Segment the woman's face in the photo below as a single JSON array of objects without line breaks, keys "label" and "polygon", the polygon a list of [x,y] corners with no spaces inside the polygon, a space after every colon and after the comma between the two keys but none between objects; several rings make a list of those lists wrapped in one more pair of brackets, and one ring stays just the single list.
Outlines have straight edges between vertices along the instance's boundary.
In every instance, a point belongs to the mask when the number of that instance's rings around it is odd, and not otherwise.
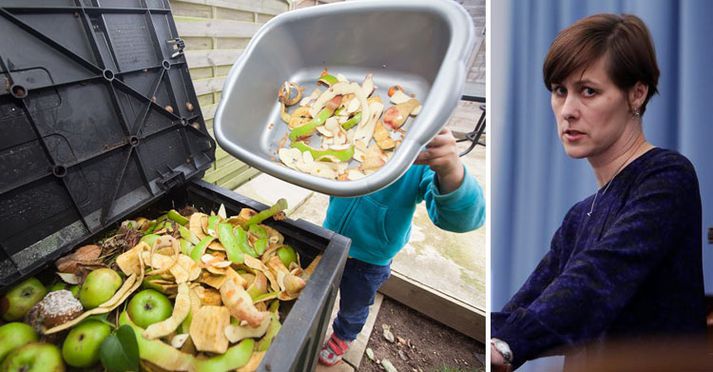
[{"label": "woman's face", "polygon": [[572,158],[586,158],[597,157],[615,148],[617,143],[623,139],[626,132],[632,129],[634,120],[628,102],[627,94],[616,86],[610,79],[605,68],[606,63],[605,58],[601,57],[594,63],[586,68],[573,72],[564,82],[552,85],[551,104],[557,123],[558,134],[566,153]]}]

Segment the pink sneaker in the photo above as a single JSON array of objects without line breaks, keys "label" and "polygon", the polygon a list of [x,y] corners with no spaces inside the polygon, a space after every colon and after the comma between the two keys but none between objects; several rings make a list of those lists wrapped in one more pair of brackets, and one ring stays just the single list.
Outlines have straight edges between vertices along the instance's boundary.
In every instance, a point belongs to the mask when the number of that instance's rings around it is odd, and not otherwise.
[{"label": "pink sneaker", "polygon": [[333,366],[337,364],[342,360],[343,356],[347,351],[350,343],[344,341],[339,338],[333,333],[320,351],[319,356],[319,363],[328,366]]}]

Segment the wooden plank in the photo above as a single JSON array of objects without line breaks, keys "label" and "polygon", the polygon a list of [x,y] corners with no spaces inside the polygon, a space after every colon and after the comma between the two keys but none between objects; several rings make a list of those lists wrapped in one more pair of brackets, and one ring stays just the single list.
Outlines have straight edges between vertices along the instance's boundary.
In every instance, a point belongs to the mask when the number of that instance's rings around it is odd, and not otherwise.
[{"label": "wooden plank", "polygon": [[230,65],[227,65],[223,66],[216,66],[215,69],[215,76],[218,77],[223,76],[227,76],[232,68],[234,66]]},{"label": "wooden plank", "polygon": [[348,363],[339,363],[335,365],[330,367],[323,366],[325,365],[317,364],[315,371],[316,372],[351,372],[355,371],[355,368],[353,367]]},{"label": "wooden plank", "polygon": [[216,159],[215,163],[218,168],[222,167],[223,165],[228,164],[237,159],[233,155],[226,152],[222,152],[224,153],[216,154]]},{"label": "wooden plank", "polygon": [[216,38],[216,49],[245,49],[250,42],[251,38],[230,38],[224,37],[226,38]]},{"label": "wooden plank", "polygon": [[213,68],[211,67],[195,67],[189,66],[189,70],[191,77],[192,80],[197,80],[201,79],[212,78],[214,77],[213,72]]},{"label": "wooden plank", "polygon": [[222,91],[222,88],[226,79],[225,77],[220,77],[218,78],[206,79],[194,80],[193,82],[196,93],[197,96],[218,91]]},{"label": "wooden plank", "polygon": [[184,39],[186,46],[186,51],[191,50],[209,50],[213,48],[213,39],[206,37],[185,37]]},{"label": "wooden plank", "polygon": [[206,107],[201,107],[201,110],[203,114],[204,120],[206,120],[213,119],[218,106],[219,105],[215,104],[214,105],[204,106]]},{"label": "wooden plank", "polygon": [[207,18],[211,18],[212,12],[212,8],[209,6],[189,3],[181,1],[171,1],[171,10],[174,17],[181,16],[186,16]]},{"label": "wooden plank", "polygon": [[249,181],[261,173],[259,170],[254,168],[248,168],[238,174],[232,174],[223,179],[219,180],[216,184],[220,186],[227,189],[234,190],[243,184]]},{"label": "wooden plank", "polygon": [[201,107],[208,106],[213,104],[216,102],[213,100],[213,96],[212,91],[211,93],[202,95],[197,95],[198,97],[198,102]]},{"label": "wooden plank", "polygon": [[[383,294],[377,293],[373,304],[370,308],[368,317],[362,330],[357,336],[356,340],[354,340],[346,354],[344,355],[343,360],[358,370],[366,349],[370,337],[373,331],[378,314],[383,301]],[[324,338],[326,341],[333,331],[332,326],[334,319],[336,318],[339,307],[339,295],[338,293],[332,312],[326,334]],[[324,371],[331,371],[328,369]]]},{"label": "wooden plank", "polygon": [[234,160],[224,165],[219,165],[216,170],[210,170],[206,172],[205,179],[210,182],[219,180],[237,171],[244,170],[248,168],[248,166],[236,159],[232,159]]},{"label": "wooden plank", "polygon": [[255,14],[254,12],[239,10],[218,7],[214,8],[216,10],[215,19],[226,19],[238,21],[255,22]]},{"label": "wooden plank", "polygon": [[252,37],[263,24],[258,23],[244,22],[228,20],[210,19],[183,17],[175,17],[177,30],[181,37],[244,37],[242,38]]},{"label": "wooden plank", "polygon": [[242,49],[217,49],[215,50],[189,50],[185,51],[187,63],[190,68],[194,68],[218,66],[231,65],[236,61],[243,51]]},{"label": "wooden plank", "polygon": [[393,270],[391,276],[381,288],[381,293],[455,330],[480,342],[485,342],[485,310],[477,308],[420,283]]},{"label": "wooden plank", "polygon": [[288,10],[289,6],[286,1],[274,0],[180,0],[180,2],[208,5],[213,6],[230,9],[249,11],[260,13],[275,15]]},{"label": "wooden plank", "polygon": [[274,15],[264,14],[258,14],[257,22],[260,23],[264,23],[275,17]]}]

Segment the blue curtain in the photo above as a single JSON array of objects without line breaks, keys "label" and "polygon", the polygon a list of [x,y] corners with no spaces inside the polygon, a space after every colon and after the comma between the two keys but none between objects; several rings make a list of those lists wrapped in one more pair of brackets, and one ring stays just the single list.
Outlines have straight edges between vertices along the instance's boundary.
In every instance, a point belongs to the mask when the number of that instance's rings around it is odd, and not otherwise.
[{"label": "blue curtain", "polygon": [[[595,178],[586,160],[572,160],[565,155],[555,130],[555,120],[550,108],[550,98],[542,79],[542,63],[550,44],[558,32],[578,19],[599,12],[630,13],[640,16],[652,32],[661,74],[659,85],[660,95],[652,98],[643,121],[646,138],[655,145],[679,151],[693,162],[698,173],[703,203],[703,244],[706,292],[713,295],[713,246],[707,243],[707,227],[713,227],[713,123],[710,118],[713,111],[713,0],[593,0],[589,1],[557,0],[543,1],[493,0],[491,4],[491,113],[490,117],[492,140],[491,279],[491,309],[498,311],[526,279],[549,247],[551,237],[572,205],[596,191]],[[550,369],[541,364],[528,363],[523,370]]]}]

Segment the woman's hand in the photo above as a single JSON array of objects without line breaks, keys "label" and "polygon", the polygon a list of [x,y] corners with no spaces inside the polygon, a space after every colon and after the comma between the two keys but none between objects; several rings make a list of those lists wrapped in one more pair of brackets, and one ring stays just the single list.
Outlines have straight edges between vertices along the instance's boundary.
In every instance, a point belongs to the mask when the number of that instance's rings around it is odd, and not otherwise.
[{"label": "woman's hand", "polygon": [[491,372],[510,372],[511,368],[510,364],[507,364],[501,353],[496,349],[494,345],[491,345],[491,356],[490,360],[491,366]]},{"label": "woman's hand", "polygon": [[443,128],[439,133],[426,147],[428,148],[420,153],[414,164],[423,164],[427,165],[436,173],[438,178],[439,192],[443,194],[449,193],[460,187],[464,177],[464,169],[459,157],[456,145],[456,141],[449,129]]}]

